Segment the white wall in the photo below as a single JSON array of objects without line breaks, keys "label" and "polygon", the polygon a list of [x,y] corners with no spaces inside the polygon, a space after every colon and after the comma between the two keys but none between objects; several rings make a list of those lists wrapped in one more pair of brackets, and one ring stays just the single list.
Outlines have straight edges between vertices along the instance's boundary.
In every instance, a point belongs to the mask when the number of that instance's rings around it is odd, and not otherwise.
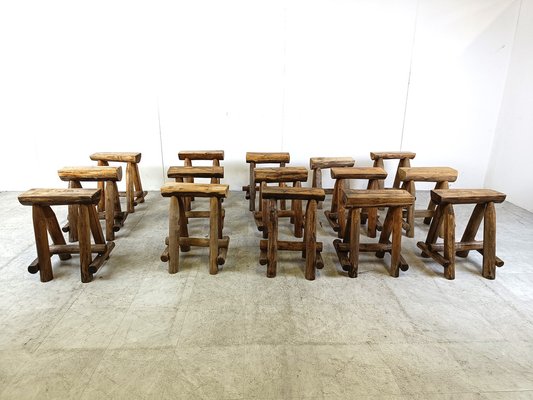
[{"label": "white wall", "polygon": [[496,134],[486,180],[486,186],[503,192],[508,195],[507,200],[533,212],[533,175],[531,171],[531,158],[533,146],[533,23],[533,0],[524,0],[523,2],[515,40],[513,47],[509,73],[497,126]]},{"label": "white wall", "polygon": [[[369,151],[404,149],[418,152],[413,165],[449,165],[460,169],[459,186],[483,186],[507,70],[519,2],[511,0],[306,0],[274,0],[267,2],[248,0],[176,2],[94,1],[89,3],[54,1],[0,2],[0,131],[3,139],[0,190],[23,190],[30,187],[63,185],[55,178],[58,167],[91,163],[87,156],[94,151],[142,151],[141,174],[145,188],[159,189],[167,167],[178,163],[177,152],[182,149],[225,149],[226,182],[236,191],[247,181],[246,151],[290,151],[293,164],[308,165],[309,156],[354,156],[359,165],[370,165]],[[409,76],[411,80],[406,108]]]}]

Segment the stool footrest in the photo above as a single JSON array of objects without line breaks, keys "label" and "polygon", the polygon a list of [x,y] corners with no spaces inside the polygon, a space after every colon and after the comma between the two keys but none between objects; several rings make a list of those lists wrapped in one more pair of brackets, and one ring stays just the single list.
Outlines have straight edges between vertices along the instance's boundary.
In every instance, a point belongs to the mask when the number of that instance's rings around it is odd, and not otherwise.
[{"label": "stool footrest", "polygon": [[[302,251],[306,249],[306,245],[305,242],[295,241],[281,241],[277,240],[277,250],[284,251]],[[266,251],[268,247],[268,240],[262,239],[260,242],[260,251]],[[317,242],[316,245],[317,252],[321,252],[323,248],[322,242]]]}]

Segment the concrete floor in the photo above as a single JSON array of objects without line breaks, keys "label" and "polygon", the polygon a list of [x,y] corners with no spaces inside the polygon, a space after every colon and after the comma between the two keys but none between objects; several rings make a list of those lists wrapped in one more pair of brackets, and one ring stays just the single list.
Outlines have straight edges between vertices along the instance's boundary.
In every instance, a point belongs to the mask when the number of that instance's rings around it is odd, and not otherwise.
[{"label": "concrete floor", "polygon": [[[335,236],[320,211],[318,237],[324,244],[325,267],[311,283],[303,278],[303,261],[298,253],[282,253],[276,279],[265,278],[266,267],[258,265],[260,238],[241,192],[233,192],[226,201],[226,234],[231,237],[227,262],[216,276],[208,275],[207,250],[196,248],[181,257],[181,271],[171,276],[160,259],[168,227],[168,200],[152,191],[117,235],[116,246],[107,264],[96,274],[93,283],[80,283],[78,258],[61,262],[54,256],[54,280],[45,284],[25,270],[35,256],[30,207],[19,205],[16,192],[2,192],[0,202],[0,399],[74,398],[79,399],[203,399],[533,399],[533,214],[508,203],[498,205],[498,254],[505,262],[493,282],[480,277],[481,257],[478,253],[458,262],[455,281],[444,280],[441,266],[428,259],[421,259],[415,242],[424,239],[428,228],[419,222],[415,239],[402,238],[403,250],[411,268],[395,279],[387,275],[386,262],[366,253],[362,258],[358,278],[350,280],[340,268],[331,243]],[[457,207],[458,231],[465,225],[471,206]],[[206,221],[196,221],[191,232],[200,232]],[[66,210],[56,207],[61,222]],[[419,202],[428,197],[426,192],[419,194]],[[284,220],[280,232],[289,232]]]}]

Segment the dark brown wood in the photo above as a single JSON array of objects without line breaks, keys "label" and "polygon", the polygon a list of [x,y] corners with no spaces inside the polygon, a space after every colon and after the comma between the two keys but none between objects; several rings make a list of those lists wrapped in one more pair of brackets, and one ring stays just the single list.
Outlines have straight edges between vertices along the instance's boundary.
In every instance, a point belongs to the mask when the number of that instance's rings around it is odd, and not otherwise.
[{"label": "dark brown wood", "polygon": [[180,239],[179,228],[179,215],[180,213],[178,199],[175,195],[170,197],[169,220],[169,227],[168,250],[168,260],[169,258],[168,272],[171,274],[177,273],[179,270],[179,243]]},{"label": "dark brown wood", "polygon": [[453,207],[450,203],[444,207],[443,213],[444,223],[444,244],[443,257],[448,260],[449,264],[444,270],[444,276],[448,279],[452,280],[455,279],[455,217]]},{"label": "dark brown wood", "polygon": [[[420,217],[425,217],[423,223],[429,226],[434,215],[436,207],[436,203],[430,198],[427,208],[427,215],[422,215],[421,213]],[[445,182],[437,182],[434,190],[444,189],[448,189],[449,188],[449,184],[446,180]],[[416,213],[418,212],[415,209],[415,218],[417,217]]]},{"label": "dark brown wood", "polygon": [[[294,241],[278,240],[277,249],[279,251],[302,251],[306,250],[306,246],[305,241]],[[260,242],[260,250],[262,251],[268,249],[268,240],[263,238]],[[316,247],[317,252],[322,252],[323,248],[323,244],[321,242],[317,242]]]},{"label": "dark brown wood", "polygon": [[[75,244],[74,245],[70,244],[62,244],[58,245],[50,245],[50,255],[61,255],[80,254],[81,249],[79,245]],[[102,253],[106,252],[108,244],[92,244],[90,248],[91,253]],[[112,243],[114,242],[109,242]]]},{"label": "dark brown wood", "polygon": [[81,204],[78,209],[79,210],[78,219],[78,234],[80,253],[80,264],[81,282],[86,283],[91,282],[93,277],[89,270],[89,266],[92,260],[91,255],[91,236],[89,210],[89,205]]},{"label": "dark brown wood", "polygon": [[305,278],[308,280],[315,280],[316,256],[317,251],[316,232],[317,200],[309,200],[307,204],[306,211],[305,231],[306,231],[304,243],[306,247],[305,254],[306,261],[305,272]]},{"label": "dark brown wood", "polygon": [[127,213],[134,213],[134,180],[133,176],[135,172],[134,171],[132,163],[128,163],[126,167],[126,195]]},{"label": "dark brown wood", "polygon": [[256,186],[255,177],[255,171],[256,165],[254,162],[250,162],[249,170],[249,177],[250,183],[248,187],[249,209],[251,211],[255,211]]},{"label": "dark brown wood", "polygon": [[170,166],[167,172],[167,176],[170,178],[186,178],[190,177],[195,178],[224,178],[224,167],[214,166]]},{"label": "dark brown wood", "polygon": [[115,217],[115,200],[118,196],[118,193],[115,193],[115,187],[112,181],[106,181],[105,195],[106,213],[105,212],[106,230],[106,240],[111,241],[115,239],[114,227]]},{"label": "dark brown wood", "polygon": [[437,204],[441,203],[460,204],[473,204],[493,202],[496,203],[500,203],[504,201],[507,195],[490,189],[450,189],[442,190],[435,190],[431,191],[431,197]]},{"label": "dark brown wood", "polygon": [[268,259],[267,268],[267,277],[271,278],[276,276],[277,264],[278,232],[278,222],[276,200],[272,199],[267,202],[267,211],[269,215],[268,220],[268,238],[267,261]]},{"label": "dark brown wood", "polygon": [[269,164],[290,163],[290,153],[286,152],[246,152],[246,163],[265,164]]},{"label": "dark brown wood", "polygon": [[254,172],[255,182],[259,184],[263,182],[270,183],[293,182],[298,181],[302,182],[306,182],[308,178],[308,170],[304,167],[279,167],[275,168],[256,168]]},{"label": "dark brown wood", "polygon": [[401,206],[406,206],[414,203],[414,197],[405,190],[397,189],[384,189],[376,190],[354,189],[345,190],[343,196],[343,201],[346,207],[357,207],[361,208],[378,207]]},{"label": "dark brown wood", "polygon": [[[104,244],[105,242],[104,236],[99,220],[98,214],[94,205],[87,205],[88,219],[88,223],[93,237],[96,244]],[[90,236],[89,239],[90,242]]]},{"label": "dark brown wood", "polygon": [[31,189],[18,196],[19,202],[24,205],[46,205],[50,206],[55,205],[86,204],[97,204],[101,195],[100,189],[77,189],[67,188],[61,189]]},{"label": "dark brown wood", "polygon": [[[66,245],[65,238],[64,238],[56,216],[53,210],[48,206],[43,206],[42,210],[46,219],[47,229],[50,236],[54,245]],[[66,260],[71,258],[71,254],[60,254],[59,257],[62,260]]]},{"label": "dark brown wood", "polygon": [[47,282],[53,279],[53,275],[49,247],[47,227],[46,216],[41,205],[33,205],[32,210],[33,222],[38,262],[38,267],[40,274],[40,278],[41,282]]},{"label": "dark brown wood", "polygon": [[358,273],[359,248],[360,246],[360,219],[361,211],[360,207],[355,209],[350,209],[349,216],[349,230],[347,233],[346,231],[349,245],[349,262],[350,268],[348,272],[349,277],[356,278]]},{"label": "dark brown wood", "polygon": [[482,276],[488,279],[495,279],[496,275],[496,215],[493,201],[486,204],[484,215],[483,250],[483,259]]},{"label": "dark brown wood", "polygon": [[343,168],[331,168],[331,177],[334,179],[385,179],[387,176],[387,172],[383,168],[375,167],[345,167]]},{"label": "dark brown wood", "polygon": [[[485,204],[481,203],[475,206],[461,239],[461,242],[472,242],[475,238],[476,234],[478,231],[484,216],[485,208]],[[468,256],[469,251],[465,249],[457,252],[456,255],[463,258]]]},{"label": "dark brown wood", "polygon": [[218,246],[218,241],[219,234],[218,225],[219,221],[218,212],[218,199],[215,197],[210,197],[210,230],[209,237],[210,241],[209,252],[209,272],[213,275],[218,273],[218,265],[217,260],[219,247]]},{"label": "dark brown wood", "polygon": [[399,269],[401,250],[402,223],[402,207],[392,207],[392,238],[391,242],[392,246],[391,252],[391,256],[390,275],[394,277],[399,277]]},{"label": "dark brown wood", "polygon": [[262,191],[262,197],[265,199],[279,199],[302,200],[309,200],[313,199],[317,201],[323,201],[325,197],[324,189],[315,188],[297,187],[265,187]]}]

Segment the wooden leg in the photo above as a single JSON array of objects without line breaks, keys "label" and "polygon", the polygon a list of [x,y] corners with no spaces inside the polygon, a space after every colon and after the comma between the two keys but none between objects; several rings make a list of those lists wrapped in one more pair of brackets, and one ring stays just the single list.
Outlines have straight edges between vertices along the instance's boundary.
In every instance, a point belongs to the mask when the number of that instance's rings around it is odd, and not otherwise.
[{"label": "wooden leg", "polygon": [[[316,168],[313,172],[313,176],[312,187],[318,188],[322,188],[322,171],[320,168]],[[318,210],[323,208],[323,202],[319,201],[317,205]]]},{"label": "wooden leg", "polygon": [[218,210],[218,205],[219,199],[215,197],[210,197],[210,223],[209,246],[209,272],[213,275],[218,273],[218,265],[217,261],[218,253],[218,246],[219,232],[218,225],[219,221]]},{"label": "wooden leg", "polygon": [[316,258],[317,247],[316,238],[316,224],[317,204],[317,200],[309,200],[306,207],[305,239],[306,257],[305,278],[308,280],[315,280]]},{"label": "wooden leg", "polygon": [[358,274],[359,247],[360,237],[360,221],[361,211],[360,207],[355,209],[350,209],[349,216],[349,232],[345,232],[349,235],[349,256],[350,268],[348,274],[350,278],[356,278]]},{"label": "wooden leg", "polygon": [[[374,162],[373,166],[376,167],[378,167],[384,169],[384,162],[382,158],[377,158]],[[379,179],[378,182],[378,189],[383,189],[385,180],[383,179]]]},{"label": "wooden leg", "polygon": [[398,189],[400,188],[401,181],[400,180],[399,173],[399,169],[403,167],[410,167],[410,159],[408,158],[403,158],[399,161],[396,173],[395,178],[393,185],[393,188]]},{"label": "wooden leg", "polygon": [[[485,213],[485,204],[476,204],[473,210],[464,232],[461,239],[461,242],[470,242],[475,240],[476,233],[477,233]],[[467,257],[470,251],[466,250],[464,251],[458,251],[456,255],[459,257]]]},{"label": "wooden leg", "polygon": [[446,278],[451,280],[455,279],[455,220],[453,207],[451,204],[447,204],[443,212],[444,216],[444,251],[443,255],[445,259],[449,261],[449,265],[444,269],[444,274]]},{"label": "wooden leg", "polygon": [[[387,211],[380,236],[379,243],[386,244],[390,243],[390,237],[392,233],[393,225],[393,215],[392,210],[390,207]],[[376,252],[376,256],[379,258],[383,258],[385,253],[382,249]]]},{"label": "wooden leg", "polygon": [[294,236],[297,238],[302,238],[303,232],[303,227],[304,223],[303,220],[302,201],[300,200],[293,200],[291,201],[294,214]]},{"label": "wooden leg", "polygon": [[484,216],[483,250],[483,263],[482,276],[488,279],[495,279],[496,271],[496,216],[494,202],[490,202],[486,204]]},{"label": "wooden leg", "polygon": [[278,230],[277,207],[275,199],[270,199],[267,206],[269,211],[268,232],[267,262],[267,277],[271,278],[276,276],[277,264],[277,246]]},{"label": "wooden leg", "polygon": [[[189,237],[188,230],[188,219],[186,215],[186,208],[185,206],[187,198],[183,197],[177,197],[179,211],[178,212],[179,235],[180,238],[185,238]],[[180,249],[182,252],[186,252],[190,251],[190,245],[186,244],[180,244]]]},{"label": "wooden leg", "polygon": [[337,222],[339,227],[338,234],[339,239],[344,237],[344,232],[346,228],[346,210],[342,201],[342,194],[345,188],[346,183],[344,179],[338,179],[337,181],[339,185],[338,189],[337,206]]},{"label": "wooden leg", "polygon": [[89,222],[90,230],[96,244],[104,244],[106,243],[103,232],[101,227],[100,222],[96,208],[93,204],[88,206]]},{"label": "wooden leg", "polygon": [[[368,217],[368,227],[367,229],[368,233],[368,237],[373,238],[377,237],[377,229],[378,211],[377,207],[366,209]],[[373,179],[369,181],[369,186],[370,190],[377,190],[379,186],[378,180]]]},{"label": "wooden leg", "polygon": [[178,273],[179,269],[179,242],[180,238],[179,229],[179,223],[180,207],[177,196],[170,196],[169,221],[169,239],[168,244],[169,252],[169,264],[168,269],[170,274]]},{"label": "wooden leg", "polygon": [[[104,196],[101,196],[98,205],[98,209],[100,212],[104,212],[105,210],[105,201]],[[98,182],[97,185],[98,189],[100,189],[103,195],[104,189],[104,182]],[[101,161],[99,159],[98,163],[98,166],[108,166],[108,162],[106,161]]]},{"label": "wooden leg", "polygon": [[392,212],[392,239],[391,260],[390,275],[394,277],[399,277],[399,268],[401,252],[402,220],[403,222],[402,213],[402,207],[393,207],[389,210]]},{"label": "wooden leg", "polygon": [[[435,212],[436,204],[437,203],[433,202],[430,198],[427,208],[427,210],[433,215],[424,218],[423,223],[427,225],[430,225],[433,216]],[[442,189],[448,189],[449,185],[447,181],[443,181],[445,182],[437,182],[435,186],[435,190]]]},{"label": "wooden leg", "polygon": [[[415,202],[407,207],[407,223],[409,227],[406,233],[407,237],[412,238],[414,237],[414,232],[415,230],[414,225],[415,221],[414,217],[415,211]],[[405,182],[405,188],[416,200],[416,193],[414,181]]]},{"label": "wooden leg", "polygon": [[89,266],[92,260],[91,251],[91,233],[89,207],[93,207],[93,205],[80,204],[79,207],[78,230],[80,257],[80,266],[81,280],[84,284],[92,281],[93,275],[89,270]]},{"label": "wooden leg", "polygon": [[249,167],[250,171],[249,175],[250,177],[249,192],[249,210],[251,211],[255,211],[255,199],[256,197],[255,184],[256,186],[254,173],[256,165],[254,162],[251,162]]},{"label": "wooden leg", "polygon": [[128,161],[126,168],[126,193],[127,213],[134,213],[134,182],[133,178],[134,172],[133,164]]},{"label": "wooden leg", "polygon": [[115,196],[114,189],[112,180],[106,182],[105,192],[103,192],[105,199],[106,209],[105,213],[106,229],[106,240],[111,241],[115,239],[114,230],[114,221],[115,211],[114,213],[115,207]]},{"label": "wooden leg", "polygon": [[342,195],[342,191],[343,181],[342,179],[336,179],[335,182],[333,190],[330,212],[335,214],[338,210],[340,200]]},{"label": "wooden leg", "polygon": [[[70,242],[74,242],[78,241],[78,230],[77,226],[78,212],[78,205],[68,205],[68,215],[67,217],[69,229],[68,231],[69,233],[68,237]],[[69,188],[80,188],[82,187],[79,181],[69,181]]]},{"label": "wooden leg", "polygon": [[139,192],[140,194],[136,200],[140,203],[142,203],[145,201],[144,196],[145,198],[145,193],[144,193],[141,181],[140,176],[138,165],[137,163],[133,164],[134,179],[134,183],[135,191]]},{"label": "wooden leg", "polygon": [[[56,216],[53,210],[49,206],[41,207],[45,216],[48,233],[49,233],[53,243],[56,245],[65,245],[66,243],[62,233]],[[63,253],[58,255],[61,260],[66,260],[71,258],[71,254]]]},{"label": "wooden leg", "polygon": [[41,282],[47,282],[53,279],[53,275],[51,262],[46,217],[42,207],[33,204],[32,209],[32,214],[38,261],[40,277]]}]

